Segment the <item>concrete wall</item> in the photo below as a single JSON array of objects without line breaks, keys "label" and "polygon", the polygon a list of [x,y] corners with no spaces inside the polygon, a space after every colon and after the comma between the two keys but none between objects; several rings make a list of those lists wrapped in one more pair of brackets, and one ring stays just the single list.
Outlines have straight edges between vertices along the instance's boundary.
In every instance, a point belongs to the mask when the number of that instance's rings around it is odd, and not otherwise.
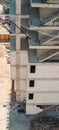
[{"label": "concrete wall", "polygon": [[28,85],[27,90],[30,92],[35,92],[33,93],[38,92],[36,93],[41,92],[45,92],[43,93],[48,92],[46,93],[53,92],[59,92],[59,80],[52,80],[54,79],[50,80],[45,80],[47,79],[43,80],[44,79],[40,80],[34,80],[34,87],[29,87],[29,84],[30,80],[28,80]]},{"label": "concrete wall", "polygon": [[[37,105],[54,105],[58,104],[59,106],[59,64],[53,64],[47,63],[45,64],[36,64],[36,68],[35,73],[30,73],[30,64],[28,67],[28,76],[27,85],[28,86],[27,89],[26,93],[27,91],[26,98],[26,114],[35,114],[40,112],[41,111],[43,110],[39,108],[41,107],[37,107]],[[29,84],[29,82],[32,80],[34,80],[34,85],[32,88]],[[29,94],[33,94],[33,99],[29,99]]]},{"label": "concrete wall", "polygon": [[[18,102],[22,102],[25,98],[26,100],[26,113],[29,114],[35,114],[43,110],[39,108],[35,105],[42,105],[42,104],[44,105],[59,104],[59,99],[58,101],[59,97],[59,64],[41,63],[43,64],[37,63],[38,64],[33,63],[33,64],[28,63],[28,55],[27,51],[28,51],[25,45],[24,44],[25,48],[25,50],[23,47],[21,50],[21,43],[22,45],[21,39],[18,34],[22,33],[21,32],[17,27],[16,30],[16,34],[17,32],[16,39],[16,49],[15,51],[17,52],[12,51],[11,54],[11,78],[14,79],[15,83],[16,93],[16,101]],[[40,13],[40,18],[41,20],[47,17],[48,16],[49,16],[58,10],[58,6],[57,4],[57,8],[55,4],[51,4],[50,7],[49,6],[48,4],[43,4],[43,8],[41,8],[39,9]],[[16,14],[20,14],[22,13],[21,10],[22,12],[21,6],[22,8],[21,4],[21,0],[16,0]],[[21,18],[20,20],[19,15],[17,15],[16,22],[16,24],[20,27],[21,22]],[[31,65],[35,65],[35,73],[30,73],[30,67]],[[29,87],[29,82],[30,80],[34,80],[34,87]],[[33,99],[29,99],[29,94],[33,93],[31,94],[33,94]],[[51,25],[55,25],[54,24],[56,25],[57,24],[56,21],[55,22],[51,22],[50,26]],[[40,4],[35,4],[37,5],[31,5],[34,6],[41,7],[38,5]],[[40,33],[38,36],[39,37],[41,37]],[[51,33],[49,31],[49,30],[47,32]],[[53,6],[54,9],[52,9]],[[56,7],[57,9],[54,8]],[[49,8],[50,8],[51,9],[47,9]],[[42,4],[41,5],[42,7]],[[26,31],[25,32],[26,34]]]},{"label": "concrete wall", "polygon": [[32,115],[42,112],[42,109],[39,108],[34,105],[32,106],[33,105],[28,105],[27,103],[26,108],[26,114]]},{"label": "concrete wall", "polygon": [[27,93],[27,104],[31,104],[34,105],[32,104],[41,105],[59,105],[59,93],[54,93],[56,94],[50,93],[41,93],[37,92],[39,93],[34,93],[33,96],[33,100],[29,100],[28,98],[28,94],[29,94],[31,93]]},{"label": "concrete wall", "polygon": [[28,67],[28,78],[40,79],[43,78],[51,78],[49,79],[53,78],[51,79],[55,78],[59,78],[59,64],[57,63],[58,64],[54,64],[56,63],[52,64],[46,63],[48,64],[40,64],[35,66],[35,73],[30,73],[30,64]]}]

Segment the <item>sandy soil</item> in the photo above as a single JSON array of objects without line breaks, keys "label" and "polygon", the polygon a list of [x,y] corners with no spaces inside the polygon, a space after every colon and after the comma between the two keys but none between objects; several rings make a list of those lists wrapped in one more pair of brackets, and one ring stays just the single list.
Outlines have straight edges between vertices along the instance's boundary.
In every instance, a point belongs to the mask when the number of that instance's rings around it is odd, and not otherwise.
[{"label": "sandy soil", "polygon": [[3,45],[1,46],[0,44],[0,105],[4,103],[5,102],[9,102],[10,98],[11,85],[10,76],[10,64],[7,64],[6,53],[7,55],[7,53],[4,46]]},{"label": "sandy soil", "polygon": [[6,121],[7,117],[7,113],[8,113],[6,108],[3,107],[4,104],[5,106],[5,104],[10,102],[11,98],[11,86],[10,73],[10,64],[7,64],[7,60],[6,57],[7,53],[5,47],[2,45],[0,45],[0,130],[6,130],[7,128],[7,119]]}]

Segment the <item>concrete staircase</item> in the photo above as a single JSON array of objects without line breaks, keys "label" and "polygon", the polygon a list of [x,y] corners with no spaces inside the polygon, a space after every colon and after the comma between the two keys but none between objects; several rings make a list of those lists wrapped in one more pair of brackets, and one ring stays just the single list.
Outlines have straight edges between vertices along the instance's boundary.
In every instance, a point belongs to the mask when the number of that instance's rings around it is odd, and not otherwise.
[{"label": "concrete staircase", "polygon": [[59,11],[57,12],[56,12],[50,16],[44,19],[41,23],[41,25],[45,25],[57,19],[58,17],[59,19]]},{"label": "concrete staircase", "polygon": [[46,44],[52,40],[54,40],[54,39],[59,37],[59,30],[57,31],[56,31],[50,34],[52,36],[49,36],[45,37],[40,40],[40,45],[48,45]]},{"label": "concrete staircase", "polygon": [[55,3],[53,4],[58,3],[59,3],[59,0],[47,0],[48,3]]},{"label": "concrete staircase", "polygon": [[53,50],[46,52],[46,53],[41,55],[39,58],[39,62],[42,62],[47,60],[53,57],[53,56],[57,56],[55,55],[59,54],[59,50]]},{"label": "concrete staircase", "polygon": [[[30,25],[35,26],[43,26],[49,24],[49,23],[54,21],[55,20],[59,18],[59,11],[58,11],[54,13],[50,16],[41,21],[39,21],[39,18],[38,9],[37,9],[33,11],[32,12],[31,14]],[[38,15],[35,15],[35,11],[36,13]]]}]

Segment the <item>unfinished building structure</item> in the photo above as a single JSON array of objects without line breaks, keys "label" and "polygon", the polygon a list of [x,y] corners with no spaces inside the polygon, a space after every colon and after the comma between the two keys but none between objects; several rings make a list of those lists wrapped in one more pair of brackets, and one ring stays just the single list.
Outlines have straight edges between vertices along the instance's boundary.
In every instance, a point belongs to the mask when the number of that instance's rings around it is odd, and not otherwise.
[{"label": "unfinished building structure", "polygon": [[36,114],[43,110],[39,108],[41,107],[40,106],[50,105],[54,105],[59,104],[59,0],[10,0],[10,14],[12,14],[12,21],[17,24],[15,24],[11,23],[11,28],[12,32],[11,37],[11,54],[10,52],[11,58],[11,74],[12,84],[16,89],[16,98],[17,102],[24,102],[22,101],[26,100],[26,114]]}]

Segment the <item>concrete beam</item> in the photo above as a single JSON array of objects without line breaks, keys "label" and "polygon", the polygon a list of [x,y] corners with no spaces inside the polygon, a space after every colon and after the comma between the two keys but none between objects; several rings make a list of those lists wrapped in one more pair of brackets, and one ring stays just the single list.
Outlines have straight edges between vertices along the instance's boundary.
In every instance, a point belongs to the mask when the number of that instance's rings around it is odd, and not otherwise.
[{"label": "concrete beam", "polygon": [[59,8],[59,4],[54,4],[44,3],[46,4],[40,3],[31,3],[31,7],[33,7],[38,8],[36,7],[40,8],[38,7],[45,8]]},{"label": "concrete beam", "polygon": [[35,26],[30,26],[30,29],[33,30],[59,30],[59,26],[48,26],[42,25],[44,26],[37,26],[39,27]]},{"label": "concrete beam", "polygon": [[48,50],[55,49],[59,49],[59,46],[31,46],[30,44],[29,48],[32,49],[40,49],[38,50],[43,49],[41,50],[48,49],[46,50],[50,49]]}]

